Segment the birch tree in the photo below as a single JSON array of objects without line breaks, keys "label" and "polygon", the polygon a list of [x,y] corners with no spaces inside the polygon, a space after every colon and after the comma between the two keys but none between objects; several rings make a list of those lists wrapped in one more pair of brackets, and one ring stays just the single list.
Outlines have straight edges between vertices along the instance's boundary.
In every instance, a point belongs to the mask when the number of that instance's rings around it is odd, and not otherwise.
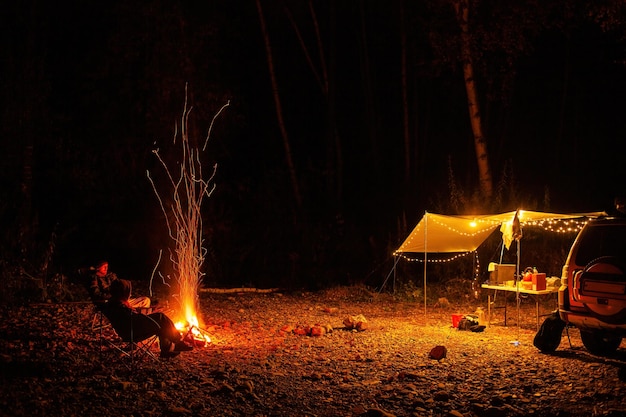
[{"label": "birch tree", "polygon": [[461,49],[460,53],[465,87],[467,95],[467,101],[469,117],[474,141],[474,145],[479,176],[479,188],[483,198],[487,199],[491,199],[493,192],[493,181],[487,148],[487,141],[483,131],[482,120],[474,71],[474,66],[472,56],[470,27],[469,16],[469,0],[456,0],[454,3],[455,10],[460,29],[460,45]]}]

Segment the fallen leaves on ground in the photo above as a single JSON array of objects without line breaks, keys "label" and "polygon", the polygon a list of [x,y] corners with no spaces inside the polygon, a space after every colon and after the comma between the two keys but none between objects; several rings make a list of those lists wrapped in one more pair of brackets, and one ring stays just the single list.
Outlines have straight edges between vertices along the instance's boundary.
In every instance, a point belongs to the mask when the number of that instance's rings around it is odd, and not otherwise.
[{"label": "fallen leaves on ground", "polygon": [[[131,372],[112,350],[100,352],[98,336],[91,328],[93,309],[87,304],[57,304],[2,308],[0,327],[0,415],[17,416],[225,416],[563,416],[626,416],[623,400],[626,384],[618,378],[626,360],[626,350],[622,347],[613,358],[600,358],[585,352],[576,329],[569,329],[571,344],[565,333],[558,351],[552,355],[542,354],[531,344],[536,331],[534,304],[522,304],[519,327],[516,314],[509,312],[509,326],[503,326],[501,312],[497,312],[484,332],[459,331],[451,326],[451,313],[472,313],[476,306],[426,308],[418,303],[400,302],[384,295],[366,299],[324,292],[283,295],[278,293],[202,294],[200,300],[203,329],[210,337],[212,343],[168,360],[143,361]],[[430,360],[429,353],[434,346],[446,346],[446,359]]]}]

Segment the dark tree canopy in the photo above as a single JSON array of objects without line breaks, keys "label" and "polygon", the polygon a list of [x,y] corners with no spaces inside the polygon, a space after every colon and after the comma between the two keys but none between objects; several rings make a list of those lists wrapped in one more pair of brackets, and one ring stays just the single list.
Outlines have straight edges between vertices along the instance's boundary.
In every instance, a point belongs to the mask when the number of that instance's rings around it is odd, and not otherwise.
[{"label": "dark tree canopy", "polygon": [[[132,0],[96,5],[70,1],[10,3],[0,18],[1,152],[0,220],[4,266],[24,265],[34,273],[67,270],[101,257],[109,257],[130,275],[147,277],[167,239],[157,202],[146,178],[146,170],[155,171],[154,147],[167,156],[182,109],[187,84],[191,106],[190,136],[204,142],[213,115],[229,99],[232,105],[215,126],[206,154],[207,164],[217,163],[216,191],[205,207],[206,277],[209,285],[257,285],[314,286],[353,282],[379,283],[388,270],[390,254],[426,210],[452,213],[466,210],[505,211],[519,207],[538,210],[587,211],[607,209],[624,190],[625,169],[615,145],[626,132],[621,102],[626,93],[624,43],[624,6],[619,0],[585,5],[567,1],[467,1],[478,96],[494,183],[494,197],[489,201],[480,198],[476,160],[463,77],[458,21],[454,13],[458,0],[355,2],[269,0],[262,2],[276,85],[273,93],[258,11],[253,2],[143,2]],[[279,96],[302,207],[297,209],[273,94]]]}]

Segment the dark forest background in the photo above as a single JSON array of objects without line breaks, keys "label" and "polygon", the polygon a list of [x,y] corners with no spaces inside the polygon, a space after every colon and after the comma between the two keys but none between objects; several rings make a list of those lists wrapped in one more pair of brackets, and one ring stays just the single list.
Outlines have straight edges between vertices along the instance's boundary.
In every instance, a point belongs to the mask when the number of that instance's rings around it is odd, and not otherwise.
[{"label": "dark forest background", "polygon": [[[114,1],[102,3],[63,0],[55,2],[29,0],[4,4],[0,16],[0,143],[2,176],[0,180],[0,268],[4,274],[47,278],[108,257],[115,272],[131,279],[148,279],[159,255],[170,244],[160,208],[146,171],[164,180],[153,149],[175,161],[174,133],[186,99],[193,108],[189,120],[190,135],[203,144],[213,117],[226,102],[230,106],[217,118],[202,160],[207,168],[217,163],[214,194],[204,203],[205,285],[309,288],[358,283],[380,286],[394,263],[392,254],[426,211],[449,214],[492,213],[520,208],[560,212],[607,210],[624,191],[625,178],[622,145],[626,131],[625,7],[621,1],[586,2],[524,0],[308,1]],[[461,4],[470,9],[471,51],[495,193],[487,198],[480,190],[455,7]],[[535,250],[545,254],[552,239],[536,239],[542,246]],[[556,257],[563,258],[563,242],[554,245]],[[485,267],[497,249],[491,248],[481,263]],[[466,269],[446,275],[469,274]]]}]

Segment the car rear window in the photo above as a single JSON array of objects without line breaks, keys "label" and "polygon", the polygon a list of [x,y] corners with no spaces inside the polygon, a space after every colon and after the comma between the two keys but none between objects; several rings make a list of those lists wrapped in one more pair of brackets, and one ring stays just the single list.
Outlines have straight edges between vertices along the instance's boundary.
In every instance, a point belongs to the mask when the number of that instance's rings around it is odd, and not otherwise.
[{"label": "car rear window", "polygon": [[605,256],[610,256],[618,258],[619,262],[626,265],[626,224],[598,224],[586,228],[582,231],[579,240],[579,246],[577,252],[575,261],[577,266],[584,266],[594,259]]}]

